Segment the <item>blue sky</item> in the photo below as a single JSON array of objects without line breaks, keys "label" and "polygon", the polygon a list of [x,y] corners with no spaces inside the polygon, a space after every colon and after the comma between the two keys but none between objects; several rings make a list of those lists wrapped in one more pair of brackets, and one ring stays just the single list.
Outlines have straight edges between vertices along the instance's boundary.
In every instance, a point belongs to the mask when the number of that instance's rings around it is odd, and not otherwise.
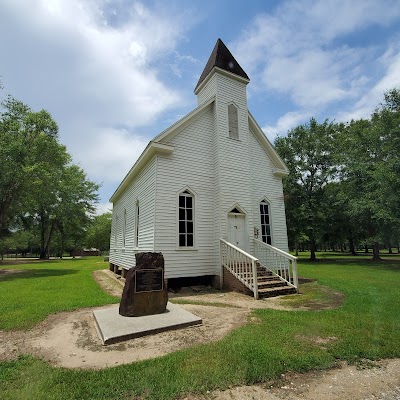
[{"label": "blue sky", "polygon": [[222,39],[251,79],[248,88],[249,108],[270,141],[313,116],[322,121],[326,118],[339,121],[367,117],[382,100],[384,91],[400,85],[400,0],[323,0],[269,1],[204,0],[200,1],[166,0],[143,1],[121,0],[1,0],[0,5],[0,76],[4,86],[3,95],[10,93],[35,109],[47,108],[59,124],[61,142],[66,145],[75,162],[82,166],[92,180],[101,183],[99,213],[107,208],[109,198],[149,141],[160,132],[197,106],[193,90],[218,37]]}]

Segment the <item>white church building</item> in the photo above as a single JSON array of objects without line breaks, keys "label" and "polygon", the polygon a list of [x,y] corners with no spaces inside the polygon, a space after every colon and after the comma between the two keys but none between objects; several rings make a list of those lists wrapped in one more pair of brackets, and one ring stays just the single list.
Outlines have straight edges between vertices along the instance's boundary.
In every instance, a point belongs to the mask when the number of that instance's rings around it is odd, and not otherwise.
[{"label": "white church building", "polygon": [[287,168],[249,111],[246,90],[250,79],[219,38],[194,90],[199,106],[151,140],[110,199],[113,204],[113,214],[110,247],[110,269],[123,274],[135,264],[135,254],[144,251],[161,252],[165,260],[165,279],[209,276],[215,287],[226,287],[248,292],[258,298],[297,291],[296,258],[287,253],[288,249],[282,178],[288,174]]}]

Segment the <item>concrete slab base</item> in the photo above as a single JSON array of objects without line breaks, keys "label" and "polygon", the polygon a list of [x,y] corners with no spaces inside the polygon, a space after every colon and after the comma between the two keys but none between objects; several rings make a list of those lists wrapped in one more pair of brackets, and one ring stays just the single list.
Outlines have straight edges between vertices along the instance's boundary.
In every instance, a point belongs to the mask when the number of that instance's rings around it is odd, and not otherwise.
[{"label": "concrete slab base", "polygon": [[119,315],[119,305],[113,306],[107,309],[95,310],[93,312],[96,328],[100,338],[104,345],[115,343],[135,338],[153,334],[169,330],[179,329],[194,325],[198,325],[202,323],[202,319],[174,304],[168,302],[166,312],[162,314],[138,317],[126,317]]}]

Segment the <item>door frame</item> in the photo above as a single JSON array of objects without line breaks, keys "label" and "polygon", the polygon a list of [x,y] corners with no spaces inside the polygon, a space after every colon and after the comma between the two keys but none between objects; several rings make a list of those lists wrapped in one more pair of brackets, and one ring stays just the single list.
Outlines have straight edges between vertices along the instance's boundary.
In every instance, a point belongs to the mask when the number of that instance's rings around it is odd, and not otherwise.
[{"label": "door frame", "polygon": [[[247,212],[237,203],[230,207],[226,213],[226,240],[229,241],[228,232],[229,234],[229,216],[235,215],[239,215],[243,217],[244,225],[244,248],[241,250],[248,252],[249,246],[248,229]],[[238,211],[233,211],[236,210]]]}]

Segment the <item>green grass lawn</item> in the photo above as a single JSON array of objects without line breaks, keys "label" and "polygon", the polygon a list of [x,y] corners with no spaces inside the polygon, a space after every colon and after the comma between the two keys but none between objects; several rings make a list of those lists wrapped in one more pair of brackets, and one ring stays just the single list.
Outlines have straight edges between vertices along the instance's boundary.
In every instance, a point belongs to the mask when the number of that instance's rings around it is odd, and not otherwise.
[{"label": "green grass lawn", "polygon": [[[254,310],[252,322],[233,331],[219,342],[201,345],[159,358],[97,371],[54,368],[42,361],[29,356],[23,356],[16,361],[0,363],[0,392],[3,399],[131,399],[135,398],[174,399],[190,392],[201,393],[218,388],[222,389],[235,385],[264,382],[288,371],[301,371],[333,367],[338,360],[346,360],[354,364],[364,359],[400,357],[400,257],[393,256],[382,262],[372,262],[363,258],[340,256],[331,259],[327,256],[320,262],[313,264],[301,259],[299,263],[300,276],[315,279],[321,284],[345,295],[345,300],[339,308],[329,310],[297,311]],[[90,272],[98,267],[83,260],[40,266],[23,266],[28,270],[38,268],[59,270],[59,274],[37,273],[36,278],[25,279],[16,275],[13,279],[0,281],[0,291],[2,311],[0,319],[3,326],[11,327],[12,318],[7,315],[10,311],[4,303],[4,292],[8,301],[17,301],[19,289],[23,287],[30,293],[28,282],[46,280],[48,284],[31,283],[41,288],[40,296],[29,295],[31,303],[41,302],[41,297],[52,298],[45,288],[51,289],[53,278],[59,287],[65,287],[61,282],[71,279],[64,293],[65,306],[61,298],[53,308],[41,306],[45,311],[40,319],[48,312],[100,304],[115,301],[109,296],[101,294],[95,284],[90,282]],[[81,279],[90,295],[84,293],[76,294]],[[25,323],[21,313],[19,326],[30,326],[35,322],[29,317],[25,317],[31,322]],[[62,269],[77,271],[63,274]]]},{"label": "green grass lawn", "polygon": [[92,272],[97,269],[103,269],[108,267],[108,263],[103,262],[101,257],[92,257],[66,260],[55,260],[14,265],[3,265],[0,261],[0,269],[22,271],[14,274],[0,274],[0,329],[6,330],[15,329],[26,329],[30,328],[51,314],[60,311],[68,311],[80,308],[98,306],[105,304],[119,302],[118,298],[110,296],[99,288],[92,276]]}]

